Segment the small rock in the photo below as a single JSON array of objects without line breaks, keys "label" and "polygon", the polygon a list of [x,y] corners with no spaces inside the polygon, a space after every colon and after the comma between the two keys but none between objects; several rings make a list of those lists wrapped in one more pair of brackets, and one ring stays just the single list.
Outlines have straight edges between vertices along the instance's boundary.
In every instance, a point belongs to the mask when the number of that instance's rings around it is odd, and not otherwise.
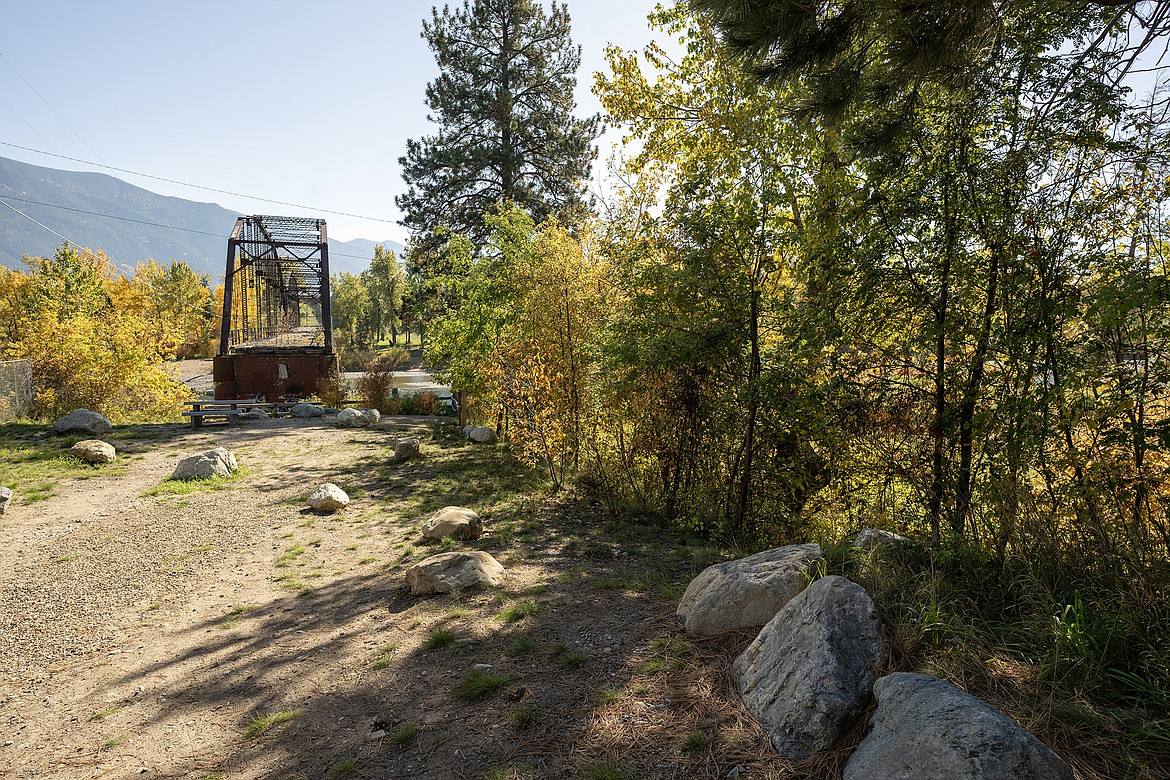
[{"label": "small rock", "polygon": [[478,671],[489,671],[493,668],[493,664],[483,663],[478,663],[473,665],[473,670]]},{"label": "small rock", "polygon": [[434,513],[423,525],[421,531],[424,537],[432,539],[441,539],[447,537],[455,539],[479,539],[483,533],[483,522],[476,512],[468,508],[453,506],[448,506]]},{"label": "small rock", "polygon": [[174,470],[171,479],[176,480],[184,480],[206,478],[214,476],[225,477],[237,471],[239,467],[233,452],[222,447],[218,447],[207,451],[181,459]]},{"label": "small rock", "polygon": [[372,741],[380,739],[386,736],[387,732],[382,729],[380,729],[369,734],[368,739]]},{"label": "small rock", "polygon": [[69,450],[69,454],[87,462],[104,464],[113,463],[116,458],[116,451],[113,445],[101,440],[91,439],[78,442]]},{"label": "small rock", "polygon": [[322,512],[335,512],[345,508],[350,501],[348,495],[337,485],[330,483],[325,483],[316,488],[308,497],[308,504],[314,510]]},{"label": "small rock", "polygon": [[421,457],[421,447],[420,440],[415,437],[409,437],[397,441],[395,446],[394,461],[399,462]]},{"label": "small rock", "polygon": [[58,434],[82,433],[92,436],[100,436],[106,434],[113,428],[109,419],[103,415],[86,409],[77,409],[54,422],[53,431]]},{"label": "small rock", "polygon": [[854,541],[852,547],[859,550],[871,550],[881,546],[902,547],[911,546],[915,543],[911,539],[893,532],[871,528],[865,528],[860,531]]},{"label": "small rock", "polygon": [[677,609],[677,615],[683,619],[686,631],[691,634],[710,635],[729,630],[763,625],[769,622],[786,604],[806,587],[809,574],[823,558],[820,546],[814,543],[781,547],[708,567],[687,586]]},{"label": "small rock", "polygon": [[13,491],[9,488],[0,486],[0,515],[6,514],[7,509],[14,495]]},{"label": "small rock", "polygon": [[741,765],[737,765],[729,770],[725,776],[727,778],[734,780],[747,773],[747,768]]},{"label": "small rock", "polygon": [[9,740],[5,740],[3,744],[4,747],[12,746],[14,743],[14,741],[10,739]]},{"label": "small rock", "polygon": [[474,442],[488,444],[497,442],[498,438],[495,429],[487,427],[475,427],[468,433],[468,437]]},{"label": "small rock", "polygon": [[491,554],[481,551],[455,551],[432,556],[409,568],[404,575],[412,595],[422,595],[434,593],[447,593],[466,590],[477,585],[494,586],[502,584],[507,573],[504,568]]},{"label": "small rock", "polygon": [[338,427],[349,428],[363,428],[378,423],[381,419],[381,415],[379,411],[375,409],[368,409],[348,408],[340,411],[337,415],[336,423]]}]

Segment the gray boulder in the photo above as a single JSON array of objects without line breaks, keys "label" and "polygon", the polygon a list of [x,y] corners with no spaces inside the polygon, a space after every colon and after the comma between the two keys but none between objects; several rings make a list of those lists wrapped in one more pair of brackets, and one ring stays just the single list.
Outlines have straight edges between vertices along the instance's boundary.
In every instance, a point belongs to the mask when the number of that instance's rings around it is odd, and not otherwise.
[{"label": "gray boulder", "polygon": [[101,436],[107,433],[113,428],[109,419],[103,415],[86,409],[76,409],[55,422],[53,429],[54,433],[63,434],[79,433],[94,436]]},{"label": "gray boulder", "polygon": [[340,411],[337,415],[336,423],[338,427],[351,428],[363,428],[378,423],[381,419],[381,415],[379,411],[375,409],[369,409],[347,408]]},{"label": "gray boulder", "polygon": [[181,459],[174,470],[171,479],[176,480],[183,480],[207,478],[214,476],[225,477],[238,470],[238,464],[233,452],[221,447],[218,447],[207,451]]},{"label": "gray boulder", "polygon": [[14,494],[11,489],[0,485],[0,515],[6,514],[7,509],[10,504]]},{"label": "gray boulder", "polygon": [[400,462],[421,457],[421,447],[420,440],[415,437],[410,437],[397,440],[395,447],[394,458],[395,462]]},{"label": "gray boulder", "polygon": [[819,544],[801,544],[766,551],[741,559],[713,565],[704,570],[689,584],[680,601],[677,612],[689,634],[708,635],[732,629],[761,626],[771,620],[780,609],[807,586],[809,574],[823,558]]},{"label": "gray boulder", "polygon": [[472,428],[468,435],[471,440],[477,443],[495,443],[498,439],[495,429],[481,426]]},{"label": "gray boulder", "polygon": [[325,414],[325,409],[319,406],[307,403],[297,403],[290,411],[291,416],[298,418],[306,418],[319,417]]},{"label": "gray boulder", "polygon": [[350,501],[348,495],[339,487],[332,483],[324,483],[311,492],[307,500],[310,507],[316,511],[332,513],[345,508]]},{"label": "gray boulder", "polygon": [[404,575],[412,595],[422,595],[434,593],[449,593],[463,591],[476,586],[497,586],[504,581],[506,574],[504,567],[490,554],[480,551],[455,551],[432,556],[409,568]]},{"label": "gray boulder", "polygon": [[871,599],[861,586],[833,574],[816,581],[788,603],[762,630],[756,639],[733,663],[744,704],[769,733],[774,750],[792,760],[802,760],[830,747],[866,708],[875,679],[889,661],[890,649]]},{"label": "gray boulder", "polygon": [[471,432],[476,427],[471,425],[467,425],[462,429],[462,433],[465,437],[469,437]]},{"label": "gray boulder", "polygon": [[424,537],[432,539],[441,539],[447,537],[455,539],[477,539],[481,537],[483,532],[483,526],[482,519],[472,510],[464,507],[448,506],[434,513],[423,525],[421,530]]},{"label": "gray boulder", "polygon": [[270,418],[270,416],[266,410],[261,408],[253,408],[243,411],[238,415],[238,419],[243,420],[266,420]]},{"label": "gray boulder", "polygon": [[116,458],[116,451],[113,445],[101,440],[90,439],[80,441],[73,445],[69,451],[70,455],[87,462],[104,464],[113,463]]},{"label": "gray boulder", "polygon": [[865,528],[859,532],[852,545],[853,549],[864,550],[872,550],[880,546],[905,547],[914,545],[913,540],[893,532],[871,528]]},{"label": "gray boulder", "polygon": [[928,675],[897,673],[879,679],[873,688],[878,707],[871,717],[869,732],[850,757],[843,771],[843,780],[866,780],[870,778],[897,778],[901,780],[932,780],[937,777],[955,780],[1073,780],[1072,770],[1059,756],[1005,714],[943,680]]}]

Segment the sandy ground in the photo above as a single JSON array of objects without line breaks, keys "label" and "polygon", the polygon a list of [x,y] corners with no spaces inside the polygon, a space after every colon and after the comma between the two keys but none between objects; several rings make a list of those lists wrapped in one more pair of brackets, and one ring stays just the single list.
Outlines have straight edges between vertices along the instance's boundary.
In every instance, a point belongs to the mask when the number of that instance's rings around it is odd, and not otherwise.
[{"label": "sandy ground", "polygon": [[[431,418],[382,430],[340,430],[321,420],[271,420],[247,426],[163,427],[159,438],[122,441],[117,469],[110,475],[61,482],[50,500],[13,507],[0,523],[0,778],[71,778],[483,777],[572,777],[599,753],[621,756],[626,732],[661,745],[651,777],[723,776],[728,765],[677,753],[669,738],[693,719],[729,718],[746,734],[745,751],[756,753],[763,739],[739,712],[713,715],[698,704],[676,707],[679,684],[658,684],[660,663],[639,683],[634,670],[653,654],[654,638],[677,635],[672,599],[589,577],[638,576],[619,548],[587,540],[599,509],[585,501],[559,507],[547,535],[499,540],[492,552],[510,569],[507,587],[499,591],[412,598],[403,584],[404,564],[437,551],[418,546],[420,518],[409,514],[421,494],[442,506],[444,489],[466,493],[470,486],[443,482],[441,459],[463,457],[474,449],[456,436],[431,438],[432,426],[455,423]],[[232,448],[249,474],[223,491],[143,496],[167,477],[180,456],[213,446]],[[477,663],[507,675],[507,685],[481,702],[462,703],[452,690]],[[346,512],[321,518],[306,508],[305,495],[325,480],[343,484],[357,496]],[[426,458],[385,471],[396,436],[420,433]],[[250,737],[246,728],[258,715],[296,711],[297,718]],[[500,621],[500,610],[528,598],[540,612],[515,624]],[[603,693],[626,686],[640,692],[623,710],[598,704]],[[422,643],[439,627],[457,637],[450,646],[431,651]],[[493,498],[484,494],[473,504],[492,527]],[[532,506],[532,528],[553,520],[542,504]],[[406,725],[419,733],[397,744],[392,736]],[[710,685],[730,689],[722,677]]]}]

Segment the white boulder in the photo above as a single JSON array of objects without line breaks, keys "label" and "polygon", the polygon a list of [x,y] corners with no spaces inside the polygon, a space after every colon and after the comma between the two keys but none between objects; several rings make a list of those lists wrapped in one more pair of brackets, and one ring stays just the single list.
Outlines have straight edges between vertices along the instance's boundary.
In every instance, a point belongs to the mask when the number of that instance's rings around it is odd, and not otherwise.
[{"label": "white boulder", "polygon": [[348,495],[338,486],[332,483],[324,483],[311,492],[307,500],[310,507],[317,511],[331,513],[345,508],[350,502]]},{"label": "white boulder", "polygon": [[53,432],[60,434],[80,433],[92,436],[100,436],[106,434],[113,428],[109,419],[103,415],[86,409],[77,409],[54,422]]},{"label": "white boulder", "polygon": [[495,429],[481,426],[472,428],[467,435],[473,442],[488,444],[497,442],[498,438]]},{"label": "white boulder", "polygon": [[400,462],[421,457],[421,447],[420,440],[415,437],[401,438],[395,443],[394,462]]},{"label": "white boulder", "polygon": [[432,556],[409,568],[404,575],[412,595],[422,595],[434,593],[449,593],[466,590],[476,586],[496,586],[502,584],[506,576],[505,568],[490,554],[480,551],[455,551]]},{"label": "white boulder", "polygon": [[297,403],[290,411],[291,416],[298,418],[306,418],[319,417],[325,414],[325,408],[307,403]]},{"label": "white boulder", "polygon": [[381,418],[380,412],[376,409],[345,408],[341,410],[337,415],[336,423],[338,427],[351,428],[363,428],[380,422]]},{"label": "white boulder", "polygon": [[101,440],[90,439],[79,441],[70,448],[69,454],[81,460],[91,463],[109,464],[116,460],[116,451],[113,445]]},{"label": "white boulder", "polygon": [[912,540],[896,533],[884,530],[871,528],[864,528],[859,532],[852,545],[853,549],[864,550],[872,550],[881,546],[900,547],[910,546],[914,544]]},{"label": "white boulder", "polygon": [[1072,780],[1073,774],[1066,762],[1007,715],[943,680],[923,674],[897,673],[880,678],[872,688],[878,705],[871,718],[868,733],[849,758],[843,772],[842,780],[865,780],[873,778],[976,780],[999,778],[1006,780]]},{"label": "white boulder", "polygon": [[441,539],[447,537],[455,539],[479,539],[483,533],[483,525],[482,520],[477,513],[470,509],[456,506],[448,506],[434,513],[423,525],[421,531],[424,537],[432,539]]},{"label": "white boulder", "polygon": [[876,677],[889,663],[890,647],[883,631],[873,601],[861,586],[840,576],[830,575],[815,582],[790,601],[762,630],[755,640],[733,663],[744,705],[768,731],[774,749],[788,759],[798,761],[830,748],[867,706]]},{"label": "white boulder", "polygon": [[765,625],[780,609],[807,586],[810,573],[823,558],[820,546],[814,543],[788,546],[762,552],[747,557],[710,566],[698,575],[687,587],[676,610],[689,634],[709,635],[728,630]]},{"label": "white boulder", "polygon": [[6,513],[7,509],[10,504],[14,494],[12,490],[8,487],[0,486],[0,515],[4,515]]},{"label": "white boulder", "polygon": [[171,479],[176,480],[184,480],[208,478],[214,476],[225,477],[237,471],[239,467],[233,452],[222,447],[218,447],[207,451],[181,459],[174,470]]}]

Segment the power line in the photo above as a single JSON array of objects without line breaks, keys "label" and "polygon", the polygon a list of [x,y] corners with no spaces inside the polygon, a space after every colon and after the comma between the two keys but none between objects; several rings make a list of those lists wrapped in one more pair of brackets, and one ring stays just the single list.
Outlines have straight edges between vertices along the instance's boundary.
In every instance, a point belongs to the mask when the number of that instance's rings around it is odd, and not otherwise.
[{"label": "power line", "polygon": [[[166,229],[186,232],[215,237],[222,237],[222,234],[170,225],[161,223],[120,216],[38,201],[6,194],[0,196],[0,203],[6,199],[84,214],[123,221]],[[32,221],[66,241],[79,245],[29,216],[5,203],[10,209]],[[345,257],[364,260],[370,259],[368,257],[339,252],[330,252],[331,256]]]},{"label": "power line", "polygon": [[128,174],[207,191],[311,211],[351,217],[370,221],[395,224],[395,220],[378,218],[352,213],[320,208],[219,189],[117,167],[94,162],[11,143],[0,140],[0,145],[31,152]]},{"label": "power line", "polygon": [[102,160],[100,154],[89,145],[85,140],[56,110],[7,58],[0,51],[0,57],[18,76],[41,100],[57,117],[65,126],[69,128],[78,139],[100,160]]}]

